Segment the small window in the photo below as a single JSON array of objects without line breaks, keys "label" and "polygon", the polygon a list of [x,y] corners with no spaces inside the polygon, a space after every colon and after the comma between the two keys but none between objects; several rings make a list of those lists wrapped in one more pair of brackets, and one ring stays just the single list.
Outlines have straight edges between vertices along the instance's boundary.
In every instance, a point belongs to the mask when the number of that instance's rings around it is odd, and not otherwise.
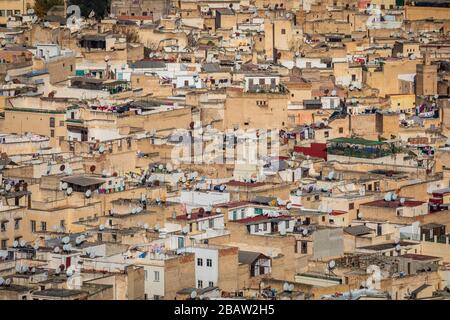
[{"label": "small window", "polygon": [[202,280],[198,280],[197,287],[199,288],[203,288],[203,281]]},{"label": "small window", "polygon": [[208,283],[209,287],[214,287],[214,283],[211,281]]},{"label": "small window", "polygon": [[354,208],[354,203],[350,203],[349,206],[349,210],[353,210]]},{"label": "small window", "polygon": [[197,258],[197,266],[203,266],[203,259],[201,258]]},{"label": "small window", "polygon": [[36,221],[32,220],[30,221],[31,225],[31,231],[32,233],[36,232]]},{"label": "small window", "polygon": [[49,126],[52,128],[56,127],[55,126],[55,119],[54,117],[50,117],[49,120]]},{"label": "small window", "polygon": [[206,262],[207,267],[212,267],[212,259],[207,259],[206,261],[207,263]]},{"label": "small window", "polygon": [[42,221],[41,224],[41,231],[46,231],[47,229],[47,223],[44,221]]},{"label": "small window", "polygon": [[286,34],[286,29],[282,28],[284,29],[281,29],[281,34],[284,35]]},{"label": "small window", "polygon": [[154,282],[159,282],[160,280],[160,275],[159,271],[154,271]]},{"label": "small window", "polygon": [[344,130],[343,131],[343,127],[340,127],[339,129],[339,133],[341,133],[342,134]]}]

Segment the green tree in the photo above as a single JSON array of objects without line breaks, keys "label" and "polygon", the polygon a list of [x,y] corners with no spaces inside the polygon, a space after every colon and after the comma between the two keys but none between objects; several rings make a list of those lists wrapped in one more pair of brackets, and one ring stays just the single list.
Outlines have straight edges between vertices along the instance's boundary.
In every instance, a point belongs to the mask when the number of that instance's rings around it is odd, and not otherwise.
[{"label": "green tree", "polygon": [[36,15],[42,18],[43,17],[47,14],[48,10],[54,6],[58,5],[62,5],[64,4],[63,0],[35,0],[34,8]]}]

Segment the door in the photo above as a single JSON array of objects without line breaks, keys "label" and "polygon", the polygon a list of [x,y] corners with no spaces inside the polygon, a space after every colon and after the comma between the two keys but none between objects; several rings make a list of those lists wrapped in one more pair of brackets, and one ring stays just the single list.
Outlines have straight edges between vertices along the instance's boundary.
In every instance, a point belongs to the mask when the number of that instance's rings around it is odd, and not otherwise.
[{"label": "door", "polygon": [[66,266],[66,269],[70,267],[71,263],[71,257],[66,257],[66,264],[65,262]]}]

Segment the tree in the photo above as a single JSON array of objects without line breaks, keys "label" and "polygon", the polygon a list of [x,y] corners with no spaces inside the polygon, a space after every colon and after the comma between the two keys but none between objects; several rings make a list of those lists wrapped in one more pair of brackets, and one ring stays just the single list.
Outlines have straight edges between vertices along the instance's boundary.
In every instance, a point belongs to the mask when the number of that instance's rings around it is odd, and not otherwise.
[{"label": "tree", "polygon": [[95,12],[95,17],[99,19],[103,18],[108,15],[108,14],[110,10],[111,0],[68,0],[68,5],[77,5],[79,6],[81,11],[81,15],[85,17],[88,17],[92,10]]},{"label": "tree", "polygon": [[58,5],[62,5],[64,4],[63,0],[35,0],[34,8],[36,15],[40,17],[41,18],[45,16],[50,9],[54,6]]}]

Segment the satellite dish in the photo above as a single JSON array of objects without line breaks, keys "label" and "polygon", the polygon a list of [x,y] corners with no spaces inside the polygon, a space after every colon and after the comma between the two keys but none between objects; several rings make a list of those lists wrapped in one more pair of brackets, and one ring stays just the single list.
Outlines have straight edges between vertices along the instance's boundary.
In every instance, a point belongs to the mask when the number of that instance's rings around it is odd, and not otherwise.
[{"label": "satellite dish", "polygon": [[72,168],[68,167],[66,167],[65,172],[67,175],[72,175],[73,171]]},{"label": "satellite dish", "polygon": [[165,167],[161,164],[159,164],[158,168],[159,170],[163,170],[164,168]]},{"label": "satellite dish", "polygon": [[392,194],[393,193],[389,192],[385,194],[384,199],[386,201],[391,201],[392,195]]},{"label": "satellite dish", "polygon": [[16,248],[18,247],[19,243],[16,239],[13,243],[13,247]]},{"label": "satellite dish", "polygon": [[170,173],[173,169],[173,167],[171,163],[167,163],[166,167],[166,171]]},{"label": "satellite dish", "polygon": [[34,267],[31,268],[31,273],[34,273],[32,274],[36,273],[36,268]]},{"label": "satellite dish", "polygon": [[73,191],[74,190],[70,187],[68,187],[66,191],[67,196],[68,195],[71,195]]},{"label": "satellite dish", "polygon": [[68,187],[68,185],[65,181],[64,184],[63,182],[61,186],[62,190],[66,190]]},{"label": "satellite dish", "polygon": [[67,269],[66,274],[69,278],[70,277],[73,276],[74,272],[74,270],[73,266],[71,266]]},{"label": "satellite dish", "polygon": [[10,278],[7,278],[5,281],[4,285],[7,286],[11,285],[12,281]]},{"label": "satellite dish", "polygon": [[160,225],[158,224],[156,224],[154,228],[155,231],[159,231],[160,229]]},{"label": "satellite dish", "polygon": [[101,154],[102,153],[106,150],[105,149],[104,145],[100,145],[98,150]]},{"label": "satellite dish", "polygon": [[335,175],[334,171],[331,171],[328,175],[328,180],[333,180],[334,179],[334,175]]},{"label": "satellite dish", "polygon": [[186,226],[182,228],[182,233],[184,234],[188,234],[189,232],[189,227]]},{"label": "satellite dish", "polygon": [[400,239],[398,238],[397,237],[394,241],[396,245],[400,243]]},{"label": "satellite dish", "polygon": [[405,201],[405,198],[400,198],[400,200],[399,200],[401,205],[404,205]]},{"label": "satellite dish", "polygon": [[289,201],[286,205],[286,209],[289,210],[292,208],[292,203],[290,202]]},{"label": "satellite dish", "polygon": [[391,196],[391,200],[394,201],[397,199],[397,194],[394,192],[392,192]]},{"label": "satellite dish", "polygon": [[137,208],[132,208],[131,213],[132,214],[136,214],[137,212]]},{"label": "satellite dish", "polygon": [[105,229],[105,227],[102,223],[99,227],[99,231],[100,229],[101,231]]},{"label": "satellite dish", "polygon": [[289,290],[290,292],[294,291],[294,284],[290,284],[289,286]]},{"label": "satellite dish", "polygon": [[336,264],[335,260],[331,260],[330,262],[329,260],[328,267],[330,270],[331,270],[335,268]]},{"label": "satellite dish", "polygon": [[283,285],[283,290],[286,291],[291,291],[289,290],[290,288],[290,284],[287,282],[286,281]]},{"label": "satellite dish", "polygon": [[297,196],[301,196],[302,194],[301,190],[297,189],[299,190],[296,190],[295,195]]},{"label": "satellite dish", "polygon": [[88,198],[90,198],[92,194],[92,192],[89,188],[85,193],[85,197]]},{"label": "satellite dish", "polygon": [[195,299],[197,297],[197,293],[194,289],[194,291],[192,291],[190,295],[191,299]]},{"label": "satellite dish", "polygon": [[280,198],[277,198],[276,202],[277,200],[277,205],[280,206],[284,205],[284,201]]},{"label": "satellite dish", "polygon": [[62,238],[62,243],[67,244],[70,242],[70,237],[66,236]]},{"label": "satellite dish", "polygon": [[8,193],[11,189],[12,187],[9,183],[5,185],[5,189]]},{"label": "satellite dish", "polygon": [[358,219],[362,219],[363,217],[363,215],[360,211],[357,215]]},{"label": "satellite dish", "polygon": [[302,234],[305,236],[307,236],[309,232],[308,229],[307,230],[306,228],[302,230]]},{"label": "satellite dish", "polygon": [[20,240],[20,244],[19,242],[20,246],[21,247],[25,247],[26,245],[26,241],[24,240]]},{"label": "satellite dish", "polygon": [[149,226],[146,222],[143,226],[143,227],[146,231],[149,227]]},{"label": "satellite dish", "polygon": [[395,246],[395,250],[398,252],[402,251],[401,250],[401,248],[400,244],[398,244]]},{"label": "satellite dish", "polygon": [[139,213],[143,211],[143,208],[141,207],[137,207],[136,209],[136,213]]},{"label": "satellite dish", "polygon": [[94,259],[96,256],[95,251],[94,253],[93,251],[89,253],[89,258]]},{"label": "satellite dish", "polygon": [[59,253],[60,252],[60,248],[58,246],[54,248],[53,252],[55,253]]},{"label": "satellite dish", "polygon": [[75,240],[76,244],[79,245],[83,242],[80,238],[81,237],[77,237]]},{"label": "satellite dish", "polygon": [[0,286],[3,286],[5,283],[5,281],[3,277],[0,277]]},{"label": "satellite dish", "polygon": [[216,208],[215,212],[219,214],[221,213],[221,208]]}]

